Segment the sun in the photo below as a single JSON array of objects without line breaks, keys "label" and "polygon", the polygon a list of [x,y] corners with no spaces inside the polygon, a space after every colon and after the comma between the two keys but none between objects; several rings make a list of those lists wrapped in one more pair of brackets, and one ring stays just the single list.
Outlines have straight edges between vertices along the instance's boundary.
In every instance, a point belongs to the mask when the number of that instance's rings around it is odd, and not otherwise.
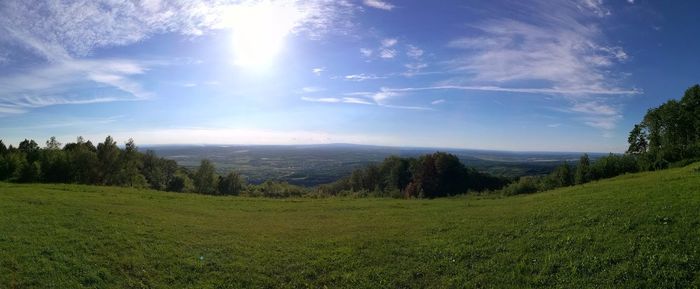
[{"label": "sun", "polygon": [[271,65],[275,58],[284,47],[285,39],[304,17],[304,13],[292,3],[264,1],[251,3],[245,3],[232,8],[227,16],[232,26],[232,45],[235,57],[233,62],[238,66],[259,69],[265,68]]}]

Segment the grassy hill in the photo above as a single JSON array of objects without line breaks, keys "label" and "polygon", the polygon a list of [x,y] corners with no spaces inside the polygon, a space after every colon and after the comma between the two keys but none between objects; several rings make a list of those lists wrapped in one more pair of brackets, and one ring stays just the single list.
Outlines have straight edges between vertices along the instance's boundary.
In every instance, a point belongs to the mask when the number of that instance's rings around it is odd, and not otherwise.
[{"label": "grassy hill", "polygon": [[467,197],[431,200],[357,199],[291,199],[281,200],[207,196],[76,185],[24,185],[0,183],[0,288],[446,288],[679,288],[700,287],[700,163],[684,168],[622,176],[612,179],[533,195],[502,198]]}]

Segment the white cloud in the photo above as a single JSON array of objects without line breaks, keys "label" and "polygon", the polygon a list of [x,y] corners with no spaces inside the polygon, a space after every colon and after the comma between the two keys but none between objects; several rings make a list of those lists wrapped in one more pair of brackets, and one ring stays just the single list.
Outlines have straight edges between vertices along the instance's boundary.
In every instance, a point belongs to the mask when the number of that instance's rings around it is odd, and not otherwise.
[{"label": "white cloud", "polygon": [[381,46],[379,49],[379,57],[386,59],[390,59],[396,57],[396,49],[390,48],[395,46],[399,41],[395,38],[384,38],[386,39],[382,39]]},{"label": "white cloud", "polygon": [[[451,68],[463,71],[468,76],[464,79],[458,79],[445,82],[450,89],[459,89],[551,94],[558,95],[571,103],[570,111],[589,117],[601,118],[590,110],[583,109],[581,105],[593,101],[607,103],[615,100],[598,99],[595,95],[625,95],[642,93],[638,90],[619,87],[619,82],[625,74],[615,72],[615,65],[627,60],[630,56],[620,47],[607,44],[605,35],[597,24],[600,19],[611,14],[601,0],[551,1],[537,0],[521,7],[526,18],[513,17],[509,19],[497,18],[473,25],[479,32],[469,37],[457,38],[448,43],[448,47],[465,50],[464,56],[450,61]],[[587,125],[608,130],[613,128],[616,118],[610,117],[605,121],[585,121]],[[522,82],[539,83],[539,87],[518,87]],[[617,109],[614,116],[620,116]]]},{"label": "white cloud", "polygon": [[406,55],[411,58],[418,59],[419,59],[423,56],[424,52],[423,50],[413,45],[408,44],[407,47]]},{"label": "white cloud", "polygon": [[343,102],[345,103],[360,104],[369,105],[373,105],[374,103],[362,98],[350,97],[343,97]]},{"label": "white cloud", "polygon": [[566,95],[570,94],[577,95],[586,94],[609,95],[628,95],[642,93],[638,90],[616,90],[600,89],[602,90],[594,89],[571,89],[549,88],[516,88],[493,86],[475,86],[453,85],[436,85],[438,86],[416,87],[394,88],[384,88],[388,91],[401,92],[422,91],[427,90],[464,90],[487,91],[503,92],[524,93],[543,94]]},{"label": "white cloud", "polygon": [[410,77],[416,75],[420,73],[422,69],[423,69],[429,66],[425,63],[419,62],[415,62],[417,63],[409,63],[404,65],[407,69],[408,70],[402,74],[405,76]]},{"label": "white cloud", "polygon": [[609,116],[614,116],[618,114],[620,110],[613,106],[603,103],[595,101],[586,101],[588,102],[575,103],[570,110],[576,112],[587,114]]},{"label": "white cloud", "polygon": [[301,90],[301,92],[306,93],[314,93],[324,91],[325,89],[321,87],[310,86],[308,87],[303,87]]},{"label": "white cloud", "polygon": [[438,99],[433,101],[432,100],[431,104],[434,105],[445,103],[445,100],[443,99]]},{"label": "white cloud", "polygon": [[552,128],[556,128],[561,126],[561,124],[559,123],[554,123],[552,124],[548,124],[547,127]]},{"label": "white cloud", "polygon": [[390,99],[401,95],[401,93],[390,91],[384,88],[377,92],[358,92],[346,93],[344,97],[328,97],[322,98],[302,97],[301,99],[305,101],[311,102],[334,103],[359,104],[366,105],[372,105],[376,106],[396,109],[415,110],[433,110],[432,108],[420,106],[410,106],[393,104],[389,102]]},{"label": "white cloud", "polygon": [[597,15],[597,16],[602,17],[607,16],[611,14],[610,10],[606,8],[603,2],[603,0],[581,0],[580,2],[583,6],[591,11]]},{"label": "white cloud", "polygon": [[[127,45],[146,39],[155,34],[173,32],[190,36],[199,36],[213,30],[228,29],[234,28],[237,23],[230,15],[239,8],[252,5],[255,1],[242,1],[234,3],[214,0],[172,1],[148,1],[138,2],[122,0],[77,0],[75,1],[5,1],[0,8],[0,33],[2,40],[18,43],[51,61],[66,59],[67,56],[82,56],[90,54],[95,48]],[[277,7],[291,7],[298,12],[290,25],[290,30],[294,33],[305,33],[313,37],[337,30],[345,30],[352,25],[351,19],[356,7],[346,1],[311,0],[307,1],[289,0],[273,0],[268,2]]]},{"label": "white cloud", "polygon": [[363,98],[353,97],[333,97],[319,98],[305,97],[300,98],[305,101],[312,102],[335,103],[361,104],[366,105],[376,105],[376,103],[375,103]]},{"label": "white cloud", "polygon": [[381,45],[383,48],[387,48],[395,46],[398,42],[399,41],[395,38],[386,38],[381,41]]},{"label": "white cloud", "polygon": [[395,47],[399,40],[395,38],[385,38],[380,41],[379,47],[375,49],[365,48],[361,48],[360,51],[361,55],[366,58],[371,58],[374,54],[381,58],[386,59],[390,59],[394,58],[398,55],[398,51]]},{"label": "white cloud", "polygon": [[386,77],[374,75],[375,74],[368,74],[360,73],[362,74],[357,74],[347,75],[343,78],[346,80],[351,81],[363,81],[370,80],[385,79]]},{"label": "white cloud", "polygon": [[360,52],[364,57],[371,57],[373,54],[373,50],[368,48],[362,48],[361,47]]},{"label": "white cloud", "polygon": [[381,50],[380,51],[380,57],[384,59],[391,59],[395,57],[397,53],[396,50],[392,49],[383,49]]},{"label": "white cloud", "polygon": [[377,0],[364,0],[363,3],[367,6],[378,9],[385,10],[389,11],[396,7],[395,6],[385,1]]},{"label": "white cloud", "polygon": [[386,104],[386,100],[393,97],[401,95],[397,92],[391,91],[389,91],[384,88],[383,87],[380,91],[372,95],[372,98],[376,103],[381,105]]},{"label": "white cloud", "polygon": [[314,98],[308,97],[301,97],[302,100],[312,102],[318,102],[333,103],[337,103],[342,101],[342,99],[333,97]]},{"label": "white cloud", "polygon": [[325,68],[321,67],[319,68],[314,68],[312,69],[312,73],[316,75],[317,76],[321,76],[321,75],[325,70]]},{"label": "white cloud", "polygon": [[[70,60],[52,64],[43,68],[27,70],[17,74],[0,77],[0,109],[6,113],[17,113],[26,112],[28,109],[63,104],[82,104],[130,100],[140,100],[147,99],[153,95],[146,91],[136,82],[130,78],[145,73],[148,64],[134,61],[118,59],[104,59],[102,60]],[[122,93],[110,92],[102,92],[109,96],[79,95],[73,94],[67,91],[75,86],[90,87],[98,91],[106,87],[114,89]]]}]

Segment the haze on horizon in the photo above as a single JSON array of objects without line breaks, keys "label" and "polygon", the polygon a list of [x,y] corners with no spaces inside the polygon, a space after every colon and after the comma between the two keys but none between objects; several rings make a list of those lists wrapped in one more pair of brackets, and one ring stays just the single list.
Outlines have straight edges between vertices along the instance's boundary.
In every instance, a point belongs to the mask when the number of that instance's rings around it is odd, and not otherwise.
[{"label": "haze on horizon", "polygon": [[0,5],[0,138],[11,145],[30,137],[41,143],[53,135],[63,142],[73,141],[78,135],[97,142],[111,134],[120,143],[131,137],[139,144],[313,144],[334,143],[536,151],[625,151],[629,129],[651,108],[671,98],[678,98],[687,87],[697,82],[700,40],[696,39],[700,3],[691,0],[674,2],[581,0],[483,1],[312,0],[220,1],[3,1]]}]

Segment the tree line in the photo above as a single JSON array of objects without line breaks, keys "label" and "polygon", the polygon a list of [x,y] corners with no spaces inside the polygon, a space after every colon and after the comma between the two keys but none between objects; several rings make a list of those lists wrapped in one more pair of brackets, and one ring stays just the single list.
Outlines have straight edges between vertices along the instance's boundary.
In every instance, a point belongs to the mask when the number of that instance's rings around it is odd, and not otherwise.
[{"label": "tree line", "polygon": [[0,181],[6,181],[26,183],[38,182],[53,183],[70,183],[132,187],[178,192],[192,192],[206,194],[237,195],[241,192],[245,184],[243,178],[235,171],[222,176],[217,175],[215,168],[209,161],[203,160],[199,168],[193,171],[177,165],[175,161],[157,157],[153,151],[140,152],[131,138],[126,142],[123,149],[119,147],[112,137],[108,136],[104,142],[95,145],[90,141],[85,141],[81,136],[74,142],[63,145],[52,136],[42,148],[33,140],[23,140],[16,148],[11,145],[7,147],[0,139]]},{"label": "tree line", "polygon": [[396,156],[389,156],[382,163],[370,165],[365,168],[353,171],[350,176],[327,185],[321,185],[318,189],[319,193],[325,195],[352,195],[386,197],[423,198],[431,198],[451,196],[471,192],[479,192],[498,189],[508,183],[508,179],[492,176],[467,167],[454,155],[442,152],[438,152],[414,158],[403,158]]},{"label": "tree line", "polygon": [[355,171],[349,176],[333,183],[312,188],[308,188],[271,180],[258,184],[247,184],[244,178],[235,170],[219,176],[214,165],[209,160],[202,160],[199,167],[191,170],[180,166],[174,161],[159,157],[152,151],[140,152],[131,138],[120,148],[110,135],[104,141],[95,145],[79,136],[75,142],[63,145],[52,136],[42,148],[33,140],[24,139],[17,147],[7,146],[0,140],[0,181],[28,183],[40,182],[49,183],[69,183],[146,188],[165,191],[198,193],[216,195],[238,195],[268,197],[333,196],[341,195],[420,198],[432,198],[501,188],[508,183],[507,179],[492,176],[464,166],[455,155],[439,152],[415,158],[388,157],[383,162]]},{"label": "tree line", "polygon": [[698,160],[700,156],[700,85],[694,85],[686,90],[681,100],[672,99],[656,108],[649,109],[641,121],[632,128],[628,139],[629,147],[626,153],[638,157],[641,168],[645,170],[663,169],[678,162],[687,163]]},{"label": "tree line", "polygon": [[509,195],[530,193],[579,184],[629,173],[656,170],[682,166],[700,160],[700,85],[694,85],[686,90],[683,96],[680,100],[671,99],[658,107],[649,109],[640,123],[635,124],[628,137],[629,146],[625,154],[619,155],[611,154],[592,163],[588,156],[584,154],[574,167],[565,162],[548,175],[540,176],[525,176],[501,190],[503,194]]},{"label": "tree line", "polygon": [[612,177],[628,173],[633,173],[641,171],[636,157],[628,154],[620,155],[611,153],[607,156],[599,158],[593,162],[587,154],[583,154],[575,164],[570,164],[565,162],[554,169],[551,173],[547,175],[525,176],[521,177],[498,192],[506,195],[526,194],[549,190],[556,188],[584,184],[589,182]]}]

